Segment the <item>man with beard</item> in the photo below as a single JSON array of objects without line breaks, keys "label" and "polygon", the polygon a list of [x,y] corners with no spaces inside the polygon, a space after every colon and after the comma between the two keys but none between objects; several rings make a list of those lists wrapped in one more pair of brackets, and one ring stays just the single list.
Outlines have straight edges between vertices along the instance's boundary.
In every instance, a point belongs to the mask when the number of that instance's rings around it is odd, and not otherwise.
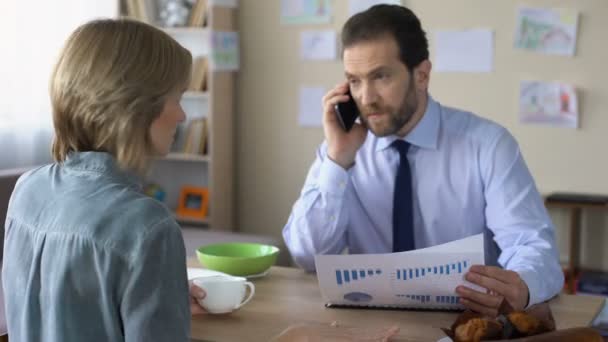
[{"label": "man with beard", "polygon": [[[464,277],[488,290],[481,293],[465,286],[455,289],[464,306],[494,317],[504,298],[517,310],[553,297],[563,286],[563,275],[559,264],[553,226],[515,140],[505,128],[471,113],[443,106],[428,94],[431,67],[426,36],[417,17],[407,8],[394,5],[377,5],[350,18],[342,28],[342,60],[347,81],[330,90],[323,98],[323,122],[325,138],[283,232],[284,239],[297,264],[308,270],[314,270],[314,254],[338,254],[347,249],[352,254],[397,252],[427,247],[482,233],[486,238],[486,265],[472,266]],[[360,122],[347,132],[339,125],[334,106],[349,99],[349,90],[361,113]]]}]

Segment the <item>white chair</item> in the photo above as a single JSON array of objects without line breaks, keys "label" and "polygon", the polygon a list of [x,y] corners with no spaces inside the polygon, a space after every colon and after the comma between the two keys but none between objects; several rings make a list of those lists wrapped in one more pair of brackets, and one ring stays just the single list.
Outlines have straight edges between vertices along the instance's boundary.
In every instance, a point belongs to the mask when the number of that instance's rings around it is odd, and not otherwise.
[{"label": "white chair", "polygon": [[[4,241],[5,223],[5,218],[9,200],[15,184],[19,176],[27,169],[21,169],[17,170],[6,170],[0,171],[0,266],[2,265]],[[4,297],[2,287],[2,276],[0,271],[0,342],[3,342],[7,341],[7,328],[4,303]]]},{"label": "white chair", "polygon": [[[2,336],[7,335],[7,327],[5,314],[4,301],[4,300],[2,288],[0,285],[0,342],[2,341]],[[0,274],[0,283],[1,285],[2,278],[1,271]]]}]

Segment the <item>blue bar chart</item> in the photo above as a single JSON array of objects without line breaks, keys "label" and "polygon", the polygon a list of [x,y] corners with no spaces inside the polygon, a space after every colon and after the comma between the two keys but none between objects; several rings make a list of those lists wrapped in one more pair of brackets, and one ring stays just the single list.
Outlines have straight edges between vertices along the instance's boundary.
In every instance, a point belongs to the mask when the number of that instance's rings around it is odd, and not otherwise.
[{"label": "blue bar chart", "polygon": [[328,307],[341,305],[365,307],[408,308],[426,310],[458,310],[467,309],[456,289],[463,285],[479,291],[484,289],[468,281],[466,275],[474,265],[484,265],[484,235],[480,233],[463,239],[451,241],[419,250],[395,253],[345,254],[315,254],[315,263],[320,291]]},{"label": "blue bar chart", "polygon": [[396,297],[406,299],[424,304],[459,304],[459,296],[446,296],[448,295],[442,296],[424,295],[414,294],[396,294]]},{"label": "blue bar chart", "polygon": [[459,301],[460,297],[458,296],[435,296],[436,303],[443,304],[459,304]]},{"label": "blue bar chart", "polygon": [[405,281],[427,277],[433,275],[433,276],[440,275],[449,275],[460,274],[464,273],[468,268],[469,264],[466,260],[462,261],[440,265],[435,265],[426,267],[416,268],[409,268],[397,269],[395,273],[397,278],[395,279]]},{"label": "blue bar chart", "polygon": [[423,295],[405,294],[398,294],[395,296],[408,299],[422,303],[431,303],[432,296],[430,295]]},{"label": "blue bar chart", "polygon": [[335,270],[336,280],[336,285],[341,285],[359,280],[370,278],[376,276],[383,274],[381,269],[339,269]]}]

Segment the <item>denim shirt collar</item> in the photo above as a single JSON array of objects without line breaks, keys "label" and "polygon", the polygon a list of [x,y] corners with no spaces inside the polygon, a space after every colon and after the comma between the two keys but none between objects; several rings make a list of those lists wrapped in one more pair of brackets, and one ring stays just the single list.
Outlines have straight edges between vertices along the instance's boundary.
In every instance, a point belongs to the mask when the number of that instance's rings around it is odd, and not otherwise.
[{"label": "denim shirt collar", "polygon": [[439,137],[440,119],[440,105],[428,94],[427,108],[423,116],[414,128],[403,139],[395,135],[377,138],[376,151],[381,151],[391,146],[392,142],[398,139],[402,139],[417,147],[435,150],[437,149]]},{"label": "denim shirt collar", "polygon": [[67,157],[63,164],[68,169],[72,170],[94,172],[103,174],[117,181],[126,185],[141,188],[141,178],[136,174],[134,172],[122,169],[118,164],[114,156],[106,152],[86,151],[88,152],[69,152]]}]

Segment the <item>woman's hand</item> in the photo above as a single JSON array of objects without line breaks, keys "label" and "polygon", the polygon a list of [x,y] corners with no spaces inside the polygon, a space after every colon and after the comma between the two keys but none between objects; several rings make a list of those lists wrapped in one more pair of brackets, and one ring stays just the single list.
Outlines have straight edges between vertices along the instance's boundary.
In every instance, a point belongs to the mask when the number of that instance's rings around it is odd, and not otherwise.
[{"label": "woman's hand", "polygon": [[189,290],[191,315],[198,315],[208,313],[202,306],[200,306],[199,301],[205,298],[206,294],[204,290],[190,282],[189,281],[190,286]]}]

